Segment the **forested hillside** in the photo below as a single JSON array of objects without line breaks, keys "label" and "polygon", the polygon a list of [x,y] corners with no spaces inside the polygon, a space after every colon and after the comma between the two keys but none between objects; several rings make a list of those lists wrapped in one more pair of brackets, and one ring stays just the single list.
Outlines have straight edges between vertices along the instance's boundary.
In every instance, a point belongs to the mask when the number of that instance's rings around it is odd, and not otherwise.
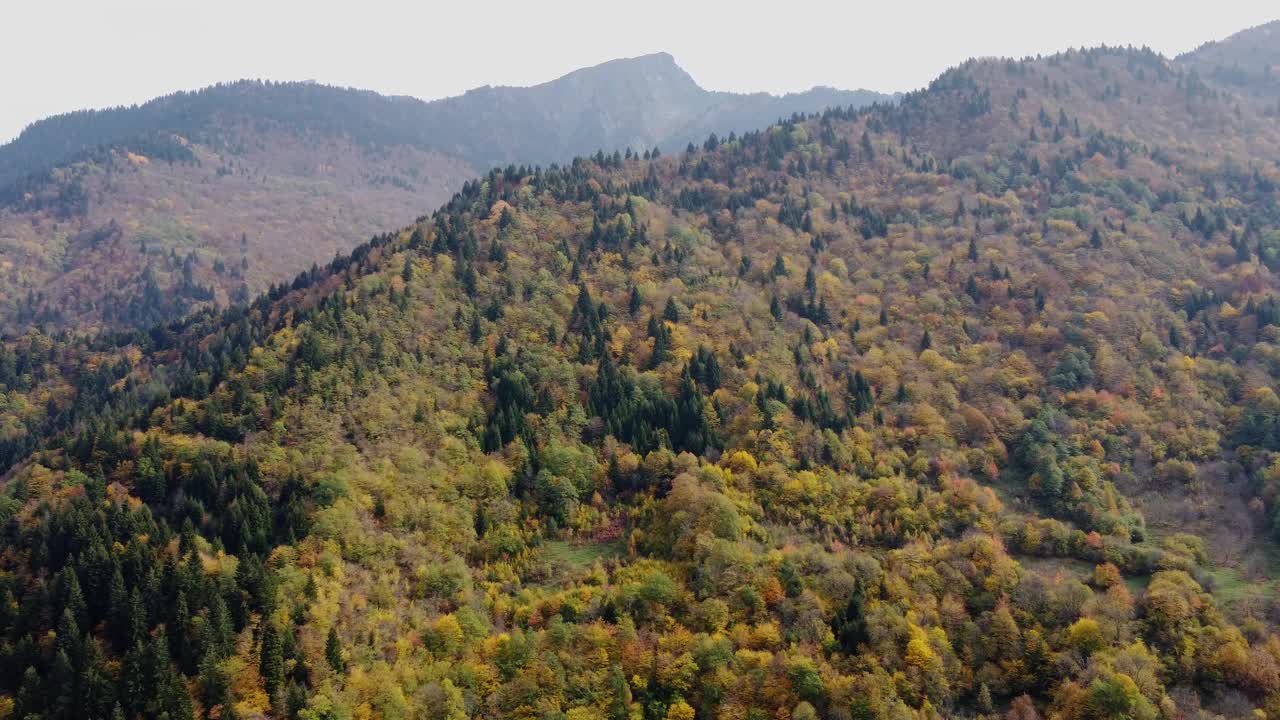
[{"label": "forested hillside", "polygon": [[[1222,83],[1247,94],[1273,98],[1280,97],[1280,20],[1242,31],[1222,41],[1210,42],[1178,58],[1178,62],[1197,71],[1206,78]],[[1276,114],[1280,116],[1280,106],[1276,106]]]},{"label": "forested hillside", "polygon": [[551,169],[510,166],[468,183],[444,208],[241,306],[143,332],[68,341],[32,332],[4,347],[4,550],[0,557],[0,716],[23,718],[540,718],[574,720],[1029,718],[1280,718],[1280,623],[1274,559],[1280,524],[1279,130],[1260,101],[1234,96],[1149,51],[1098,49],[1034,60],[969,62],[891,107],[833,110],[653,157],[602,153]]},{"label": "forested hillside", "polygon": [[30,327],[77,330],[140,328],[177,319],[197,308],[243,302],[274,284],[350,249],[373,232],[404,223],[443,202],[481,169],[510,162],[547,163],[600,149],[682,147],[691,138],[761,126],[792,113],[888,99],[878,94],[820,89],[783,97],[709,92],[701,88],[665,54],[606,63],[533,88],[483,88],[459,97],[431,103],[309,83],[238,82],[159,98],[140,106],[71,113],[35,123],[13,142],[0,147],[0,333],[17,334]]},{"label": "forested hillside", "polygon": [[406,221],[444,200],[474,172],[470,166],[450,157],[405,146],[377,150],[343,137],[301,135],[283,128],[241,126],[224,128],[219,140],[194,141],[176,134],[131,141],[87,155],[28,186],[18,183],[11,205],[0,206],[0,332],[17,336],[30,327],[83,331],[152,325],[172,321],[199,307],[243,303],[283,278],[349,251],[356,241],[394,218]]}]

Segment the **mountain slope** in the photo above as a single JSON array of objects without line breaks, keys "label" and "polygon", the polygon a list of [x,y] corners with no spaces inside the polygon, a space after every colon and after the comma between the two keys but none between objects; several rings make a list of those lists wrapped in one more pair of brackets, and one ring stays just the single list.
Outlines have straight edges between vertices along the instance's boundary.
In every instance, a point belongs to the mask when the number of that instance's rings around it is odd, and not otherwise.
[{"label": "mountain slope", "polygon": [[55,170],[51,179],[0,212],[0,291],[3,301],[0,327],[12,334],[32,325],[83,330],[99,327],[145,327],[174,319],[206,303],[242,302],[272,283],[351,248],[352,241],[393,218],[408,219],[443,200],[474,171],[470,166],[446,155],[405,146],[377,150],[340,137],[298,135],[294,130],[261,126],[226,128],[212,146],[174,135],[163,141],[182,152],[178,159],[165,158],[159,144],[128,142]]},{"label": "mountain slope", "polygon": [[819,110],[831,104],[865,104],[885,96],[824,90],[782,97],[705,92],[665,54],[591,67],[534,88],[488,88],[434,103],[311,84],[241,82],[167,96],[136,107],[73,113],[36,123],[0,150],[0,330],[13,333],[35,324],[53,328],[144,327],[178,317],[204,304],[240,301],[313,264],[327,261],[376,229],[404,222],[444,201],[468,177],[491,165],[547,163],[600,149],[685,144],[690,138],[758,126],[790,113]]},{"label": "mountain slope", "polygon": [[1273,98],[1280,96],[1280,20],[1242,31],[1222,41],[1209,42],[1193,51],[1178,57],[1176,61],[1187,67],[1196,69],[1202,76],[1249,94]]},{"label": "mountain slope", "polygon": [[1150,53],[1094,49],[1031,62],[970,62],[895,107],[823,113],[655,160],[597,155],[554,170],[497,170],[469,183],[441,210],[240,307],[110,339],[59,341],[34,332],[3,348],[6,551],[0,555],[0,691],[14,715],[155,717],[734,718],[1241,718],[1276,712],[1280,697],[1275,568],[1265,564],[1280,515],[1280,319],[1279,145],[1251,110]]}]

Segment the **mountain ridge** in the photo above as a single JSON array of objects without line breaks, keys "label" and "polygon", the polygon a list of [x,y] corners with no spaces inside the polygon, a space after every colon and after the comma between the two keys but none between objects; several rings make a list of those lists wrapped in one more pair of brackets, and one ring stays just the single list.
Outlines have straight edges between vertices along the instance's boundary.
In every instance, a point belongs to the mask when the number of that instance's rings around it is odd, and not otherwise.
[{"label": "mountain ridge", "polygon": [[[765,92],[743,93],[703,90],[669,53],[658,52],[629,58],[620,58],[575,70],[557,78],[530,86],[486,85],[470,89],[459,95],[425,101],[410,95],[385,95],[369,90],[329,85],[312,81],[273,81],[246,79],[220,83],[194,90],[180,90],[139,104],[72,111],[33,122],[11,141],[0,146],[0,186],[19,178],[34,167],[54,165],[80,150],[123,142],[138,131],[109,131],[75,145],[71,152],[51,152],[37,158],[38,153],[21,154],[21,150],[38,136],[53,132],[70,135],[67,128],[53,128],[63,122],[163,109],[203,95],[240,94],[249,89],[275,88],[337,96],[348,94],[366,99],[375,98],[399,106],[399,110],[434,111],[468,98],[490,95],[527,95],[534,91],[554,89],[585,82],[598,86],[610,80],[635,80],[639,70],[659,69],[658,78],[665,85],[684,85],[684,89],[706,97],[767,99],[773,101],[801,98],[816,94],[856,101],[838,104],[870,104],[865,99],[888,101],[897,96],[864,90],[845,90],[816,86],[808,91],[778,95]],[[185,119],[180,111],[175,117],[158,119],[144,129],[149,132],[168,131]],[[424,127],[415,130],[422,135],[411,139],[432,150],[426,136],[438,130],[429,115],[422,118]],[[509,164],[510,159],[486,161],[463,157],[478,168]],[[584,146],[571,153],[560,153],[556,158],[570,157],[592,150]],[[197,108],[185,114],[212,114],[215,110]],[[528,164],[548,164],[554,160],[520,160]],[[594,148],[622,149],[622,145],[612,143]],[[646,147],[658,146],[663,138],[651,139]],[[813,112],[824,108],[812,107],[802,111]],[[409,137],[398,137],[400,143],[409,142]],[[725,132],[750,128],[723,128]]]},{"label": "mountain ridge", "polygon": [[549,164],[600,149],[649,151],[661,144],[681,146],[710,132],[745,130],[797,112],[817,111],[832,104],[880,100],[879,95],[825,91],[796,96],[740,95],[705,92],[666,54],[612,61],[528,88],[488,88],[433,102],[310,83],[243,81],[176,93],[131,107],[63,114],[31,125],[13,142],[0,147],[0,307],[0,332],[16,333],[35,325],[81,330],[146,326],[175,318],[205,304],[243,301],[270,285],[351,247],[380,227],[406,221],[446,200],[468,178],[492,166]]}]

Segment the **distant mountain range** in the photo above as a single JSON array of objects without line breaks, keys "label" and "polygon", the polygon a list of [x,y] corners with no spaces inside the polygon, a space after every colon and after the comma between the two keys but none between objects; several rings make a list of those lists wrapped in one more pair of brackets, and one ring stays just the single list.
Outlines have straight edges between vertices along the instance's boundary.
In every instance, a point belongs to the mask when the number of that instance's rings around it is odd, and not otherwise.
[{"label": "distant mountain range", "polygon": [[659,53],[631,59],[617,60],[568,74],[556,80],[530,88],[481,87],[458,97],[420,105],[422,127],[428,128],[430,147],[461,157],[479,168],[525,162],[547,164],[603,149],[659,147],[667,151],[704,140],[710,133],[753,130],[795,113],[813,113],[830,107],[863,106],[895,99],[891,96],[865,90],[849,91],[818,87],[803,93],[776,96],[764,93],[744,94],[706,91],[667,54]]},{"label": "distant mountain range", "polygon": [[479,87],[460,96],[429,102],[313,83],[270,83],[243,81],[160,97],[140,106],[68,113],[32,124],[14,141],[0,148],[0,184],[7,184],[101,146],[127,143],[159,131],[207,138],[224,134],[228,120],[251,119],[324,135],[346,135],[366,146],[405,145],[449,154],[479,170],[506,164],[548,164],[604,149],[671,147],[707,137],[708,133],[752,130],[797,112],[814,112],[833,106],[860,106],[892,100],[893,96],[864,90],[850,91],[822,88],[777,97],[766,93],[742,94],[706,91],[665,52],[611,61],[532,87]]},{"label": "distant mountain range", "polygon": [[430,102],[317,84],[243,81],[165,96],[138,106],[69,113],[37,122],[0,149],[0,329],[11,334],[34,324],[55,328],[141,327],[180,316],[205,303],[241,300],[357,244],[378,229],[402,224],[436,207],[466,181],[493,166],[550,164],[597,151],[675,149],[715,132],[745,131],[792,115],[837,106],[860,106],[893,99],[879,93],[821,88],[788,96],[704,91],[667,53],[604,63],[534,87],[483,87],[457,97]]}]

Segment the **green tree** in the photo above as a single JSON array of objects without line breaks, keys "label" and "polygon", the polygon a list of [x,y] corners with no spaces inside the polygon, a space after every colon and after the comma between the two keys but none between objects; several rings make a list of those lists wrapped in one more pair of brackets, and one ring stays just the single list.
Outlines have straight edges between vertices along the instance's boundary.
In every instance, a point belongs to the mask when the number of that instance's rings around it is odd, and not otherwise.
[{"label": "green tree", "polygon": [[284,660],[282,639],[278,630],[272,622],[264,619],[260,646],[259,669],[268,696],[275,698],[278,692],[283,688],[284,676]]},{"label": "green tree", "polygon": [[1080,348],[1071,348],[1065,353],[1049,376],[1049,381],[1055,386],[1063,390],[1070,391],[1081,389],[1093,381],[1094,376],[1088,351]]},{"label": "green tree", "polygon": [[668,297],[663,312],[663,319],[674,323],[679,322],[680,316],[678,308],[673,297]]},{"label": "green tree", "polygon": [[337,632],[336,626],[331,626],[328,632],[325,649],[325,656],[328,663],[333,670],[339,673],[345,672],[346,663],[340,638]]}]

